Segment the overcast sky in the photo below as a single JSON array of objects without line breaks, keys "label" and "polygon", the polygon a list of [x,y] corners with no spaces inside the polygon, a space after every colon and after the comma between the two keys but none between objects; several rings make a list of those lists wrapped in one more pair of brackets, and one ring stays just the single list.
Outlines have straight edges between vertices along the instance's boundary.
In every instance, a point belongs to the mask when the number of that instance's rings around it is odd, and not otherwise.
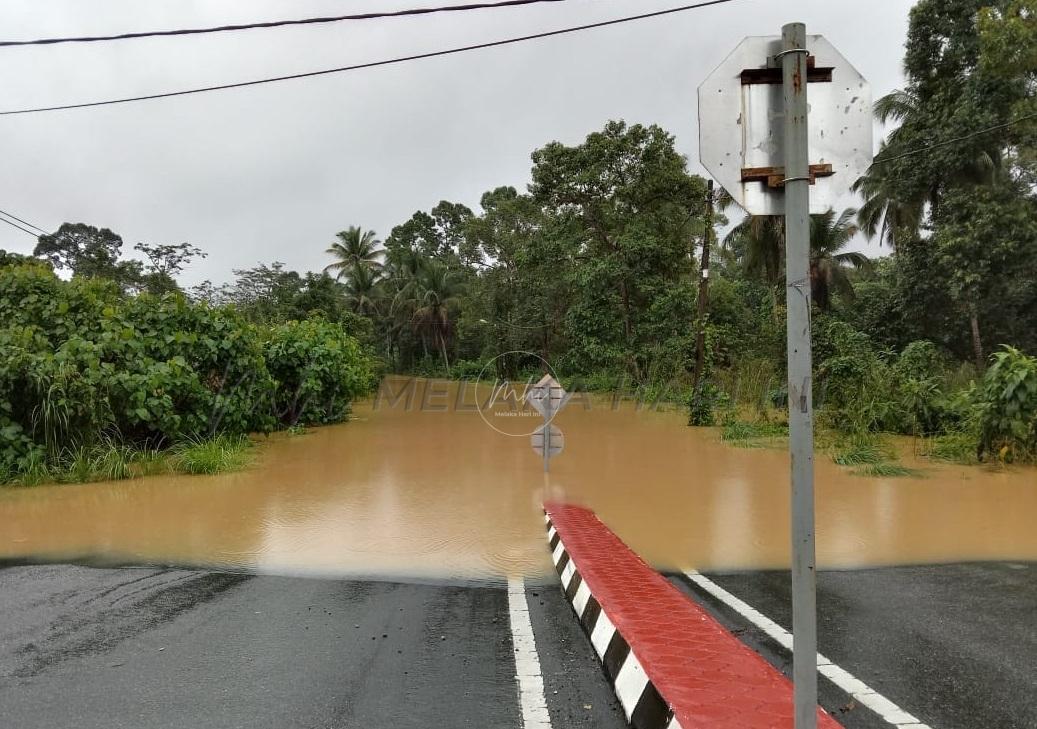
[{"label": "overcast sky", "polygon": [[[875,98],[902,84],[901,64],[910,0],[737,0],[723,5],[566,36],[389,67],[203,95],[99,108],[0,118],[0,208],[49,230],[67,221],[109,227],[123,236],[127,254],[136,242],[165,243],[188,241],[210,253],[182,276],[183,284],[229,281],[232,269],[278,260],[299,271],[318,270],[328,263],[323,252],[337,231],[354,224],[373,229],[383,238],[393,226],[447,198],[477,208],[481,192],[502,185],[527,186],[531,151],[553,139],[574,145],[610,119],[659,124],[674,134],[692,172],[699,173],[696,88],[745,35],[778,34],[783,22],[805,21],[809,33],[823,33],[870,80]],[[678,0],[570,0],[564,3],[444,15],[93,44],[0,49],[0,109],[11,109],[120,97],[327,68],[542,31],[683,4]],[[0,7],[2,40],[164,29],[447,4],[447,0],[256,0],[244,1],[130,0],[7,0]],[[0,248],[28,254],[36,241],[9,226],[0,226]]]}]

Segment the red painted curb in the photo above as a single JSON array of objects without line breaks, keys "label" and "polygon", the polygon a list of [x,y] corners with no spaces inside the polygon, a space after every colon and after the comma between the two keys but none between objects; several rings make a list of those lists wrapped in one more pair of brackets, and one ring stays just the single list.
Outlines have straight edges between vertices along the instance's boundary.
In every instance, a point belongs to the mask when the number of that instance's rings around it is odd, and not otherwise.
[{"label": "red painted curb", "polygon": [[[589,633],[592,628],[580,612],[591,612],[599,606],[646,674],[649,682],[672,714],[669,727],[725,729],[769,729],[794,727],[792,683],[635,554],[589,510],[567,504],[547,503],[545,508],[552,547],[568,595]],[[818,707],[818,728],[839,729],[842,725]],[[634,707],[627,707],[627,717],[634,721]],[[618,691],[617,675],[610,675]],[[590,599],[592,610],[584,610]]]}]

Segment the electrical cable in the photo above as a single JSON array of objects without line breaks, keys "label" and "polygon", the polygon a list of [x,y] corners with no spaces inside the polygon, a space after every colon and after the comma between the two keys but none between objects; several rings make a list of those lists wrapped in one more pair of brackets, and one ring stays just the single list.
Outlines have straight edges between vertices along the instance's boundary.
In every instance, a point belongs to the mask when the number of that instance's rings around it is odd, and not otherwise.
[{"label": "electrical cable", "polygon": [[313,77],[403,63],[507,45],[568,34],[651,18],[727,3],[735,0],[708,0],[703,2],[657,11],[522,36],[458,47],[335,68],[198,88],[90,102],[0,111],[1,116],[48,112],[103,106],[191,95]]},{"label": "electrical cable", "polygon": [[137,32],[100,36],[61,37],[15,41],[0,41],[0,47],[15,47],[37,45],[52,45],[68,43],[86,43],[135,39],[154,37],[195,35],[256,29],[266,29],[279,27],[392,18],[444,13],[492,9],[552,2],[562,2],[566,0],[501,0],[497,2],[484,2],[450,6],[406,9],[397,11],[361,13],[357,14],[247,23],[200,28]]},{"label": "electrical cable", "polygon": [[1010,120],[1004,123],[985,128],[972,133],[910,150],[890,157],[874,160],[872,165],[884,164],[934,149],[964,141],[995,131],[1010,127],[1017,123],[1031,119],[1037,118],[1037,113],[1031,113]]}]

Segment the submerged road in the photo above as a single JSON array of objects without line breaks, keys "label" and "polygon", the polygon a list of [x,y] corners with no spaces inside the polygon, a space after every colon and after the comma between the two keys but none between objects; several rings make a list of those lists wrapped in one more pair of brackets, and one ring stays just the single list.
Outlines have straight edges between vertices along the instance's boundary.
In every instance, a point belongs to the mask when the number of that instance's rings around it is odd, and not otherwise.
[{"label": "submerged road", "polygon": [[[34,566],[0,568],[0,725],[14,729],[240,727],[244,728],[463,727],[519,729],[523,726],[506,587],[464,587],[253,576],[201,571]],[[550,718],[555,727],[625,727],[624,718],[589,646],[557,587],[528,587],[525,592]]]},{"label": "submerged road", "polygon": [[[449,586],[254,576],[195,570],[110,569],[54,565],[0,568],[0,726],[20,729],[206,727],[390,728],[439,726],[520,729],[527,706],[520,697],[515,670],[527,640],[514,638],[515,597],[503,586]],[[999,563],[821,572],[818,583],[820,649],[828,658],[933,729],[1037,728],[1037,565]],[[526,585],[524,595],[549,718],[553,727],[625,727],[621,712],[588,642],[553,578],[540,585]],[[787,572],[708,573],[708,579],[787,629],[790,623]],[[681,574],[670,579],[778,668],[788,672],[791,656],[747,618]],[[849,729],[884,729],[891,725],[825,679],[820,680],[821,703]]]}]

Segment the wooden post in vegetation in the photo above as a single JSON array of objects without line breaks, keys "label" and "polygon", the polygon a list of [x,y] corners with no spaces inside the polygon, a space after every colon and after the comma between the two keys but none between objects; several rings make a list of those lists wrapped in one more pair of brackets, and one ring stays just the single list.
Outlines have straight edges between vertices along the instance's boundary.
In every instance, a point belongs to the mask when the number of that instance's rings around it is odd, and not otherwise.
[{"label": "wooden post in vegetation", "polygon": [[714,183],[712,179],[707,182],[706,205],[706,217],[704,229],[702,252],[700,266],[700,277],[698,293],[696,349],[696,358],[693,379],[693,392],[696,402],[700,396],[700,384],[704,369],[705,351],[706,318],[709,299],[709,273],[711,238],[713,234],[714,216]]}]

